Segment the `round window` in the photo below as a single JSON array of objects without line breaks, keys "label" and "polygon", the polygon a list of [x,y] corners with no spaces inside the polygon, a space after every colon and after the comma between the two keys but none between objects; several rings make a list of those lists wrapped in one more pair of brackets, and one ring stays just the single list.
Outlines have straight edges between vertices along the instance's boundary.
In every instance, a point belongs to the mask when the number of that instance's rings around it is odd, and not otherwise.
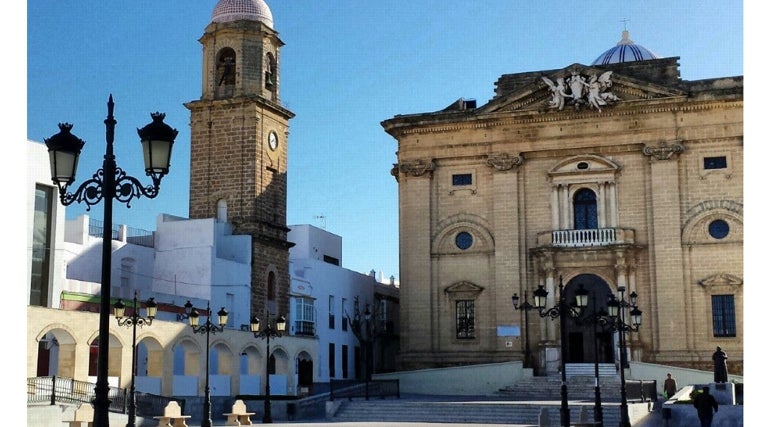
[{"label": "round window", "polygon": [[471,234],[467,232],[461,232],[456,235],[455,242],[457,247],[462,250],[465,250],[471,247],[473,242],[473,238]]},{"label": "round window", "polygon": [[723,239],[728,235],[729,231],[729,226],[727,222],[723,220],[715,220],[710,223],[708,227],[709,234],[716,239]]}]

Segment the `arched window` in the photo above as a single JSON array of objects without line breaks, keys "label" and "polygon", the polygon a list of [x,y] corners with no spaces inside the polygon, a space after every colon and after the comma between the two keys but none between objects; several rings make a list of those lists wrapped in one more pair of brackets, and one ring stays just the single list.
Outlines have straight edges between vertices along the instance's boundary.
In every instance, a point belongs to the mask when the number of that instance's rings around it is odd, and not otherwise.
[{"label": "arched window", "polygon": [[120,276],[120,280],[118,286],[125,288],[129,288],[134,286],[135,259],[131,258],[122,258],[120,268],[121,269]]},{"label": "arched window", "polygon": [[274,301],[276,292],[275,291],[275,275],[273,272],[269,272],[268,276],[267,287],[267,297],[268,301]]},{"label": "arched window", "polygon": [[274,57],[271,53],[267,53],[266,58],[265,81],[265,87],[270,90],[273,90],[276,85],[277,71],[277,66],[276,61]]},{"label": "arched window", "polygon": [[223,48],[218,54],[216,63],[217,86],[228,85],[235,85],[236,79],[236,56],[235,51],[231,48]]},{"label": "arched window", "polygon": [[217,222],[222,223],[226,223],[227,221],[227,204],[226,200],[222,199],[220,199],[217,203],[216,223]]},{"label": "arched window", "polygon": [[574,229],[594,229],[598,228],[597,213],[597,202],[596,195],[592,190],[586,189],[581,189],[575,193],[573,198],[574,220]]}]

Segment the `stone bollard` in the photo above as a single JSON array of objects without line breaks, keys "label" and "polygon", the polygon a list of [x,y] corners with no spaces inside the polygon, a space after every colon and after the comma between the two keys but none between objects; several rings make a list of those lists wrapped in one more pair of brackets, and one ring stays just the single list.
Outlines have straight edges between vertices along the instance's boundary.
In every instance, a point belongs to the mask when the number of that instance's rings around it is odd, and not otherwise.
[{"label": "stone bollard", "polygon": [[550,422],[549,412],[548,408],[542,407],[540,410],[539,414],[538,427],[551,427]]},{"label": "stone bollard", "polygon": [[588,424],[593,422],[593,417],[589,412],[588,406],[583,405],[585,406],[581,406],[581,419],[578,421],[582,424]]}]

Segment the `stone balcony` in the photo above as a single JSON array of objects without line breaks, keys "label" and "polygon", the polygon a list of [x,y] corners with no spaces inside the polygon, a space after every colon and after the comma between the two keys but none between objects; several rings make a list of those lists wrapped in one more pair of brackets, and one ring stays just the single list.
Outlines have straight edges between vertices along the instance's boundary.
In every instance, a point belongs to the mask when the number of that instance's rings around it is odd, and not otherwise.
[{"label": "stone balcony", "polygon": [[554,247],[572,248],[591,247],[600,247],[625,244],[635,244],[635,232],[633,229],[621,228],[597,228],[599,229],[555,230],[542,232],[538,233],[537,242],[539,247],[545,247],[549,246]]}]

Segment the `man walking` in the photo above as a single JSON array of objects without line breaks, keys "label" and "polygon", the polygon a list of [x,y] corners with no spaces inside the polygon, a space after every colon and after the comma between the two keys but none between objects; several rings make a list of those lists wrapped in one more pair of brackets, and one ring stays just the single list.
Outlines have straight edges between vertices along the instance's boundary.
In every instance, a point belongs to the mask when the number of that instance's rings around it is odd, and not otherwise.
[{"label": "man walking", "polygon": [[675,379],[673,378],[671,373],[667,373],[667,377],[664,382],[664,396],[666,400],[674,396],[677,391],[677,384]]},{"label": "man walking", "polygon": [[716,399],[710,393],[710,388],[706,386],[702,388],[702,392],[696,395],[693,400],[693,404],[696,409],[702,427],[711,427],[714,412],[718,412],[718,405]]}]

